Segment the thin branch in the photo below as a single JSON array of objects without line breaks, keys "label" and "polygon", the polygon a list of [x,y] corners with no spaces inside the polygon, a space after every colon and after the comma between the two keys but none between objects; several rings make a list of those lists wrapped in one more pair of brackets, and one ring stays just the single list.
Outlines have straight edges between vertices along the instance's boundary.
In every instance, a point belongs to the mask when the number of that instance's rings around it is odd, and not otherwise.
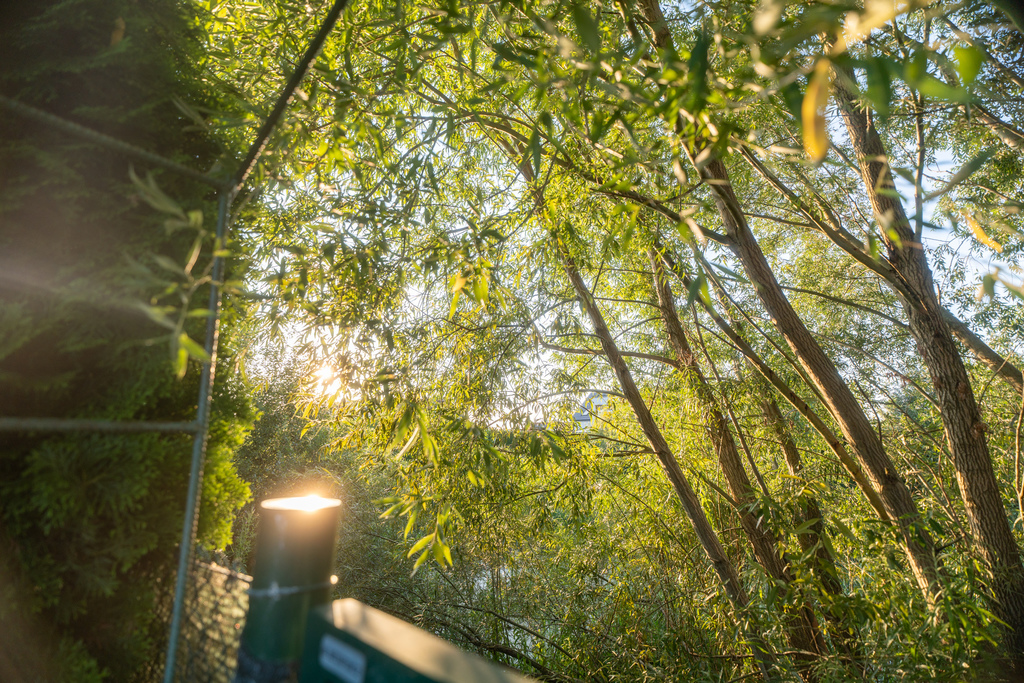
[{"label": "thin branch", "polygon": [[[602,350],[586,349],[565,347],[540,340],[538,340],[539,345],[546,349],[569,354],[596,356],[606,356]],[[655,361],[678,369],[678,364],[673,360],[669,358],[652,354],[637,352],[620,351],[620,354],[625,357],[632,357]]]}]

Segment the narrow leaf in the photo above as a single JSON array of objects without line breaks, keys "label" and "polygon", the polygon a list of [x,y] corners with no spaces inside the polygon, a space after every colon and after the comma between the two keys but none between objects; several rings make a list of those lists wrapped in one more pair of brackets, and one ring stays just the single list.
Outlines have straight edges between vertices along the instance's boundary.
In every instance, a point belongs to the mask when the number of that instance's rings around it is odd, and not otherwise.
[{"label": "narrow leaf", "polygon": [[975,80],[981,69],[984,61],[985,55],[981,50],[974,46],[969,46],[965,47],[954,47],[954,53],[957,63],[957,69],[961,78],[965,85],[969,85]]},{"label": "narrow leaf", "polygon": [[826,156],[829,146],[829,139],[827,135],[825,113],[829,97],[831,82],[830,62],[825,59],[820,59],[817,64],[811,76],[804,98],[801,110],[803,125],[803,139],[805,150],[815,163],[822,161]]},{"label": "narrow leaf", "polygon": [[417,541],[407,553],[407,557],[411,557],[419,551],[426,547],[435,537],[436,533],[432,533],[421,538]]},{"label": "narrow leaf", "polygon": [[201,361],[206,362],[210,360],[210,356],[203,347],[189,337],[186,333],[182,332],[178,338],[178,343],[182,349],[186,351],[188,355]]},{"label": "narrow leaf", "polygon": [[573,8],[573,17],[579,34],[585,44],[592,53],[599,53],[601,44],[601,39],[599,34],[598,25],[595,19],[583,2],[577,2]]},{"label": "narrow leaf", "polygon": [[182,379],[184,376],[187,368],[188,354],[185,349],[178,347],[174,356],[174,364],[175,374],[178,379]]},{"label": "narrow leaf", "polygon": [[937,190],[925,196],[924,200],[929,201],[945,194],[952,190],[985,164],[995,154],[995,149],[991,148],[980,152],[962,166],[947,183]]}]

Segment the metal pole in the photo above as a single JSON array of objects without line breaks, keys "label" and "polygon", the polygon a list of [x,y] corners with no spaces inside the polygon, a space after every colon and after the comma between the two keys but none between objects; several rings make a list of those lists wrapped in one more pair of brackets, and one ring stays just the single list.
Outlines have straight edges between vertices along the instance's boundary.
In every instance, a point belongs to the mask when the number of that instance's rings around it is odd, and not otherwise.
[{"label": "metal pole", "polygon": [[52,127],[124,154],[176,172],[220,189],[229,188],[235,185],[232,181],[213,177],[156,154],[78,124],[4,96],[0,94],[0,105],[20,115],[46,124]]},{"label": "metal pole", "polygon": [[[221,256],[214,256],[209,306],[211,314],[207,321],[205,348],[210,360],[203,365],[200,383],[196,422],[198,430],[194,439],[189,483],[181,541],[171,624],[168,642],[164,679],[165,683],[173,683],[176,655],[181,627],[189,567],[198,519],[199,502],[212,399],[212,389],[215,376],[221,294],[219,283],[223,280],[224,260]],[[220,251],[223,245],[233,193],[222,191],[219,196],[215,251]]]},{"label": "metal pole", "polygon": [[35,431],[56,432],[73,432],[78,431],[124,433],[161,432],[166,433],[194,433],[200,428],[196,422],[118,421],[91,419],[60,418],[0,417],[0,432],[31,432]]},{"label": "metal pole", "polygon": [[324,20],[322,25],[303,55],[275,104],[269,116],[265,119],[236,175],[235,182],[236,191],[241,187],[255,166],[267,143],[271,133],[278,123],[295,92],[322,47],[334,25],[347,5],[348,0],[336,0]]},{"label": "metal pole", "polygon": [[332,590],[331,575],[341,500],[307,497],[264,500],[259,507],[259,520],[248,608],[240,645],[234,683],[282,683],[293,679],[301,657],[307,619],[310,608],[330,602]]},{"label": "metal pole", "polygon": [[[174,601],[165,666],[164,683],[173,683],[176,656],[180,636],[188,571],[198,518],[199,495],[208,430],[210,405],[216,360],[216,346],[219,320],[220,292],[218,285],[223,276],[223,259],[215,256],[214,263],[209,308],[212,314],[208,321],[205,348],[211,359],[204,366],[201,379],[198,412],[196,420],[198,430],[193,445],[193,456],[179,558]],[[265,149],[271,133],[278,123],[295,92],[347,4],[347,0],[336,0],[315,37],[308,47],[279,97],[271,113],[261,126],[228,191],[220,193],[217,232],[217,248],[222,246],[231,204]]]}]

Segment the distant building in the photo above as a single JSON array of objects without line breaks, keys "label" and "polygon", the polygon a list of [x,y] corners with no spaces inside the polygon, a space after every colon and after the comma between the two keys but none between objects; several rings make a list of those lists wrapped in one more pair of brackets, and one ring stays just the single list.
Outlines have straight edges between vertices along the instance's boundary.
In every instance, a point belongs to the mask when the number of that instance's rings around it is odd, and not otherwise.
[{"label": "distant building", "polygon": [[586,431],[599,428],[598,419],[609,402],[609,396],[603,393],[591,392],[583,401],[578,411],[573,413],[573,419],[578,425],[579,431]]}]

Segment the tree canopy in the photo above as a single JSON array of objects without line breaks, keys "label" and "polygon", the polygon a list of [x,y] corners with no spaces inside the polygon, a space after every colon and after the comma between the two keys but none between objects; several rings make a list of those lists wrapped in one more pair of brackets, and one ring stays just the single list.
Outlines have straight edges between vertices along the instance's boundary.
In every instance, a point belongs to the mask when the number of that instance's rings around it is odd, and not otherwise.
[{"label": "tree canopy", "polygon": [[[714,599],[703,615],[722,660],[678,659],[739,674],[753,660],[763,676],[946,675],[1021,651],[1020,479],[1015,425],[1019,415],[1019,221],[1019,30],[991,5],[686,4],[515,3],[368,6],[350,15],[305,86],[300,111],[264,172],[277,183],[244,238],[263,268],[266,324],[299,326],[314,368],[328,363],[352,398],[336,403],[341,444],[368,447],[367,464],[398,477],[386,514],[404,516],[414,565],[449,565],[497,542],[507,548],[485,564],[505,573],[534,556],[556,563],[568,529],[588,528],[602,538],[594,579],[611,590],[643,580],[620,573],[634,559],[615,521],[645,519],[644,566],[671,565],[651,544],[695,550],[703,568],[675,573],[672,589],[697,581]],[[595,431],[580,432],[568,417],[591,390],[613,397]],[[547,670],[565,654],[543,644],[550,630],[537,621],[527,654]],[[684,599],[664,600],[663,608],[685,611]],[[654,541],[664,524],[674,538]]]},{"label": "tree canopy", "polygon": [[[185,303],[206,293],[216,207],[207,187],[171,173],[138,174],[134,185],[123,155],[5,110],[0,138],[0,414],[7,418],[86,418],[129,421],[188,421],[194,419],[200,367],[180,354],[180,339],[200,338],[205,319],[187,315]],[[189,435],[161,433],[50,433],[35,431],[0,435],[0,678],[7,680],[129,680],[160,671],[184,508],[192,440]],[[231,112],[230,99],[206,84],[196,57],[202,53],[190,8],[178,2],[116,3],[73,0],[0,7],[0,94],[186,164],[209,167],[232,148],[229,137],[198,129],[174,101]],[[230,541],[233,518],[250,493],[236,473],[231,459],[255,416],[245,388],[230,368],[236,311],[225,316],[224,368],[216,392],[198,532],[201,544],[221,548]],[[158,212],[145,200],[167,199]]]}]

